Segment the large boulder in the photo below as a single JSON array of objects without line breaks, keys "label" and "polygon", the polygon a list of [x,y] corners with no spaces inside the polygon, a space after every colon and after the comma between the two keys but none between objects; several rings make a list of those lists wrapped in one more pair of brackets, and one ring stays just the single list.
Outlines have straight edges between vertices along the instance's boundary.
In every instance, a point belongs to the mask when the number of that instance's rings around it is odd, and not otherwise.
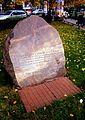
[{"label": "large boulder", "polygon": [[30,17],[25,19],[21,21],[15,26],[13,30],[7,38],[5,43],[4,54],[4,64],[7,71],[11,76],[16,84],[21,87],[24,87],[33,85],[44,82],[45,81],[51,80],[51,78],[59,77],[64,75],[65,73],[65,63],[64,50],[61,39],[57,30],[47,23],[43,18],[36,16],[32,16]]}]

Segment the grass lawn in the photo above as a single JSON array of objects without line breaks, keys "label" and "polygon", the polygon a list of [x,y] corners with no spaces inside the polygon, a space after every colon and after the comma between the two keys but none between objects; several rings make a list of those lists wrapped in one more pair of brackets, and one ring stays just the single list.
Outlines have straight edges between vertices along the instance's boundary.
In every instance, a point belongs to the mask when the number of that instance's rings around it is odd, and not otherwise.
[{"label": "grass lawn", "polygon": [[12,84],[11,80],[6,73],[4,69],[3,62],[3,49],[4,41],[6,37],[10,31],[10,29],[5,29],[7,30],[0,31],[0,120],[85,120],[85,95],[84,91],[85,85],[85,31],[82,31],[72,26],[67,25],[60,22],[53,22],[52,25],[53,26],[58,30],[62,39],[65,51],[66,63],[67,74],[65,75],[67,76],[78,86],[82,89],[82,92],[78,94],[68,97],[67,95],[65,100],[56,101],[52,104],[50,105],[37,110],[36,112],[34,111],[30,113],[26,113],[26,112],[23,105],[19,98],[16,87],[13,85]]}]

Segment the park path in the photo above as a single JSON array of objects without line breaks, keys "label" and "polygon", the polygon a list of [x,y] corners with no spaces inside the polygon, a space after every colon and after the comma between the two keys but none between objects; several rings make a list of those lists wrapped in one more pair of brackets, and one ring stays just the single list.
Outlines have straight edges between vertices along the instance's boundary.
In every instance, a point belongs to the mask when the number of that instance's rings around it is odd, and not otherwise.
[{"label": "park path", "polygon": [[[69,18],[65,19],[62,21],[67,24],[74,25],[77,27],[78,27],[76,23],[77,21],[77,20]],[[85,30],[85,26],[79,28],[82,30]]]}]

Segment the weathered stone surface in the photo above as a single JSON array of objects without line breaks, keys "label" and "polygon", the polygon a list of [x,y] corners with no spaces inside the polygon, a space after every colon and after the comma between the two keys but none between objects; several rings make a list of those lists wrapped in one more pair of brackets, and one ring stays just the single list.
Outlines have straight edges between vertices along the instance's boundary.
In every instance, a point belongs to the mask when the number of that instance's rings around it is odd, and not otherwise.
[{"label": "weathered stone surface", "polygon": [[29,86],[32,85],[40,83],[46,81],[50,80],[52,78],[62,76],[65,74],[65,62],[64,51],[61,39],[58,32],[44,20],[44,19],[37,16],[32,16],[28,18],[27,18],[22,21],[19,22],[15,27],[12,32],[8,37],[6,40],[5,44],[4,55],[4,63],[5,67],[8,72],[12,77],[15,83],[21,87]]}]

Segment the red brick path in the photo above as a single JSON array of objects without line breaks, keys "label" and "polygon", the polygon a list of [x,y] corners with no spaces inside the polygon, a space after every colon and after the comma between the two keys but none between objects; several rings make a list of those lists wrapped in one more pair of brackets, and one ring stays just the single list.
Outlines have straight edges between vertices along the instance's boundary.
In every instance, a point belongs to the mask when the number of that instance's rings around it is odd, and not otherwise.
[{"label": "red brick path", "polygon": [[18,91],[20,97],[25,107],[27,112],[30,112],[37,109],[50,104],[51,103],[56,100],[58,100],[64,98],[67,94],[67,96],[70,95],[80,92],[80,89],[76,86],[66,77],[62,77],[55,79],[49,82],[45,82],[42,84],[30,87],[22,88],[22,89]]}]

